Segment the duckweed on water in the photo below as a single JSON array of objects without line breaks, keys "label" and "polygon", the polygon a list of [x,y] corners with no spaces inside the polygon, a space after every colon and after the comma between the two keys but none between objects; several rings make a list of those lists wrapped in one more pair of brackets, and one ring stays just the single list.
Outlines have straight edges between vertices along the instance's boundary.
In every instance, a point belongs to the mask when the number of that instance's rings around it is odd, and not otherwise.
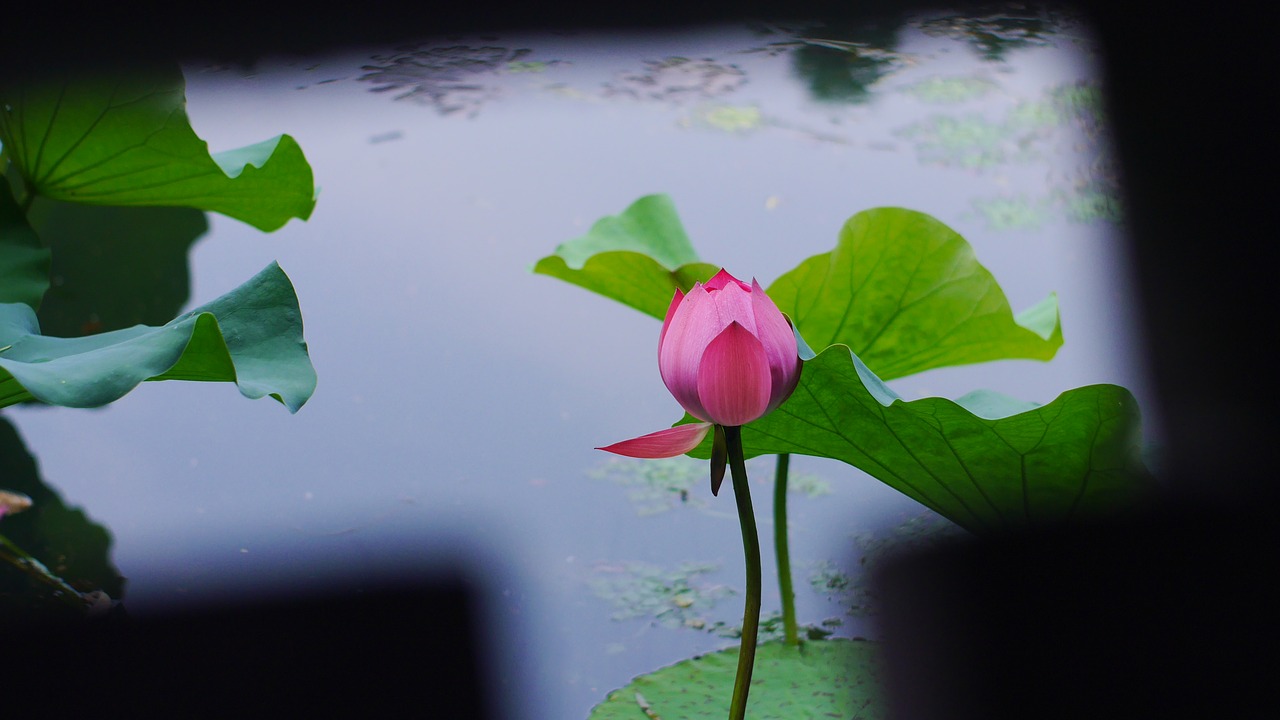
[{"label": "duckweed on water", "polygon": [[[785,628],[781,611],[772,611],[761,616],[758,634],[759,642],[782,642],[785,638]],[[816,623],[798,626],[799,635],[806,640],[822,640],[830,637],[845,623],[841,618],[831,617]],[[718,636],[730,639],[739,639],[741,635],[741,623],[716,622],[705,629]]]},{"label": "duckweed on water", "polygon": [[1041,227],[1049,218],[1049,205],[1043,201],[1038,201],[1023,195],[1014,197],[979,198],[972,201],[973,206],[986,220],[989,227],[994,230],[1033,229]]},{"label": "duckweed on water", "polygon": [[876,599],[867,580],[867,570],[891,553],[928,547],[964,535],[964,531],[940,516],[927,511],[919,515],[908,518],[899,525],[887,531],[861,533],[853,537],[855,547],[860,556],[859,565],[864,571],[855,575],[850,573],[847,568],[830,561],[818,561],[810,565],[809,584],[813,591],[846,608],[846,614],[852,617],[864,617],[875,612]]},{"label": "duckweed on water", "polygon": [[595,571],[601,576],[587,582],[596,596],[611,603],[616,608],[611,618],[618,621],[648,617],[652,623],[671,628],[687,627],[701,629],[711,624],[704,615],[722,598],[734,594],[734,590],[724,585],[707,582],[704,576],[715,572],[720,568],[715,564],[685,562],[672,571],[649,563],[634,562],[616,566],[600,566]]},{"label": "duckweed on water", "polygon": [[627,498],[634,505],[638,515],[647,516],[662,513],[683,505],[703,508],[707,501],[696,493],[696,489],[704,487],[707,482],[707,470],[705,462],[686,457],[666,458],[641,463],[616,459],[611,459],[589,472],[588,477],[598,480],[606,480],[628,488]]},{"label": "duckweed on water", "polygon": [[683,120],[682,124],[689,127],[703,127],[733,133],[743,133],[758,129],[765,123],[759,108],[754,106],[711,105],[697,108],[691,116]]},{"label": "duckweed on water", "polygon": [[960,103],[982,98],[998,88],[996,83],[988,78],[977,76],[963,76],[959,77],[939,77],[926,79],[905,87],[904,91],[924,102],[936,104],[945,104]]}]

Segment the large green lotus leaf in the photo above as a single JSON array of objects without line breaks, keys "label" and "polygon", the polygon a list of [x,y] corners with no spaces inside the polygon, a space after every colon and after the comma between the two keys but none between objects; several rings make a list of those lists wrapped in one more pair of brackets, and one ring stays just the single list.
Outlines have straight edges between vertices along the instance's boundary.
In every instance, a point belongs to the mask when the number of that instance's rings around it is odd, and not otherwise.
[{"label": "large green lotus leaf", "polygon": [[[0,416],[0,489],[19,492],[31,498],[32,506],[23,512],[5,516],[0,522],[0,534],[36,558],[54,575],[81,592],[102,590],[114,599],[121,599],[125,581],[110,559],[111,535],[105,528],[91,520],[82,509],[66,506],[57,492],[46,485],[40,477],[35,460],[10,422]],[[0,567],[0,608],[4,607],[3,597],[8,593],[21,593],[26,586],[19,574]]]},{"label": "large green lotus leaf", "polygon": [[32,399],[57,406],[96,407],[116,400],[145,380],[235,381],[243,395],[254,399],[270,395],[295,413],[313,393],[317,379],[303,337],[302,320],[293,286],[278,265],[273,263],[249,281],[224,296],[183,315],[160,327],[141,326],[79,338],[57,338],[41,336],[34,313],[26,304],[0,304],[0,407]]},{"label": "large green lotus leaf", "polygon": [[817,348],[839,343],[848,346],[886,381],[934,368],[1017,358],[1050,360],[1063,343],[1056,297],[1052,295],[1016,317],[994,277],[978,262],[970,245],[958,233],[927,214],[899,208],[878,208],[857,213],[845,223],[834,251],[812,257],[774,282],[766,291]]},{"label": "large green lotus leaf", "polygon": [[22,303],[37,309],[49,284],[51,255],[49,249],[43,246],[14,199],[7,182],[0,178],[0,303]]},{"label": "large green lotus leaf", "polygon": [[684,230],[669,196],[658,194],[641,197],[618,216],[608,216],[597,221],[586,235],[559,245],[553,254],[538,260],[532,271],[558,278],[618,301],[659,319],[664,317],[676,289],[689,290],[695,282],[708,280],[719,268],[700,262]]},{"label": "large green lotus leaf", "polygon": [[37,316],[43,334],[60,337],[75,337],[139,325],[161,325],[176,316],[189,298],[188,252],[197,239],[209,229],[206,214],[193,208],[88,206],[36,198],[27,216],[32,226],[54,254],[49,275],[56,280],[45,294]]},{"label": "large green lotus leaf", "polygon": [[185,109],[184,81],[180,69],[175,67],[58,79],[47,76],[34,85],[0,81],[0,143],[31,191],[47,198],[94,205],[189,207],[226,214],[267,232],[280,228],[291,218],[307,219],[313,210],[315,192],[312,171],[297,143],[286,134],[251,146],[213,155],[191,127]]},{"label": "large green lotus leaf", "polygon": [[[1151,478],[1140,458],[1140,413],[1135,398],[1121,386],[1099,384],[1069,390],[1042,407],[988,391],[975,392],[955,401],[935,397],[904,402],[846,347],[837,344],[805,362],[798,388],[776,411],[744,427],[742,435],[746,455],[792,453],[837,459],[859,468],[974,533],[984,534],[1044,523],[1084,519],[1125,508],[1152,490]],[[710,458],[710,439],[690,454]]]},{"label": "large green lotus leaf", "polygon": [[[809,718],[860,718],[871,720],[887,716],[874,643],[868,641],[835,639],[790,646],[778,641],[758,645],[746,716],[757,719],[799,720]],[[686,660],[640,677],[608,695],[606,700],[591,710],[589,720],[643,720],[650,717],[666,720],[689,720],[721,717],[727,713],[735,679],[738,651],[736,647]]]}]

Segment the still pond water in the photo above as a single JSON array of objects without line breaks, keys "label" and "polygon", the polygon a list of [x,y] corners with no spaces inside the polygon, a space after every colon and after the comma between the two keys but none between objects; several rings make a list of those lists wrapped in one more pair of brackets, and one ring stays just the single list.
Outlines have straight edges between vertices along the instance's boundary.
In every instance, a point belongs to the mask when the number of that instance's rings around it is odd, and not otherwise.
[{"label": "still pond water", "polygon": [[[741,619],[742,555],[732,496],[710,497],[701,461],[618,461],[591,448],[660,428],[681,415],[655,371],[658,322],[627,308],[528,270],[537,259],[647,193],[670,193],[701,257],[766,285],[807,257],[830,250],[845,218],[871,206],[902,206],[930,213],[965,235],[1019,311],[1056,290],[1067,342],[1051,364],[1015,361],[933,371],[892,383],[906,399],[989,388],[1041,403],[1072,387],[1101,382],[1124,384],[1140,399],[1152,437],[1154,408],[1138,364],[1121,251],[1123,223],[1092,38],[1069,17],[961,18],[937,15],[869,29],[792,25],[730,26],[651,35],[426,38],[413,46],[353,49],[321,57],[273,57],[247,68],[194,62],[185,67],[191,122],[216,152],[291,133],[307,153],[321,190],[314,216],[268,236],[219,215],[190,253],[191,307],[222,295],[277,259],[296,284],[320,386],[296,417],[271,400],[249,402],[228,384],[150,383],[97,412],[23,407],[6,410],[49,485],[113,533],[113,561],[127,579],[123,599],[131,614],[269,588],[328,582],[335,570],[411,573],[461,554],[487,580],[490,648],[507,680],[507,718],[575,718],[635,675],[737,642],[725,636]],[[799,457],[792,462],[791,537],[800,622],[844,636],[876,636],[860,571],[835,564],[852,553],[873,556],[896,538],[920,539],[946,526],[920,506],[844,464]],[[771,465],[762,459],[750,465],[765,546],[765,613],[779,609],[770,546]]]}]

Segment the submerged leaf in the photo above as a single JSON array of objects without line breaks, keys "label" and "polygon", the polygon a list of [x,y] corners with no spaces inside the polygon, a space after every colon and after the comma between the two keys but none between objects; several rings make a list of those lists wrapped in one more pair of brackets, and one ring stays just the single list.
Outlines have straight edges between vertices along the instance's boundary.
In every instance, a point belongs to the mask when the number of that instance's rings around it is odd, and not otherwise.
[{"label": "submerged leaf", "polygon": [[207,215],[193,208],[89,206],[37,198],[27,216],[32,226],[53,253],[52,267],[45,274],[57,280],[45,294],[37,316],[43,333],[60,337],[77,337],[144,324],[161,325],[175,317],[189,298],[188,252],[199,237],[208,230]]},{"label": "submerged leaf", "polygon": [[255,398],[271,395],[295,413],[313,393],[317,379],[302,335],[302,320],[293,286],[278,265],[273,263],[256,276],[228,294],[179,317],[161,327],[140,326],[81,338],[42,337],[32,308],[23,304],[0,304],[0,386],[0,407],[32,399],[54,405],[74,407],[97,407],[116,400],[145,380],[182,380],[235,382],[244,396]]},{"label": "submerged leaf", "polygon": [[[774,641],[758,645],[749,699],[749,717],[762,720],[827,717],[876,719],[886,717],[876,644],[867,641],[838,639],[811,641],[797,647]],[[735,681],[739,648],[735,647],[686,660],[639,677],[626,686],[609,694],[606,700],[592,709],[589,720],[656,718],[703,718],[723,715]]]},{"label": "submerged leaf", "polygon": [[191,127],[185,109],[184,79],[176,66],[167,69],[43,79],[36,85],[0,81],[0,143],[31,192],[52,199],[95,205],[187,207],[218,212],[268,232],[280,228],[291,218],[307,219],[313,210],[315,193],[312,171],[297,143],[286,134],[243,148],[213,155]]},{"label": "submerged leaf", "polygon": [[718,270],[715,266],[700,262],[680,222],[670,198],[665,195],[651,195],[640,198],[619,215],[605,217],[595,223],[587,235],[561,244],[552,255],[541,258],[532,271],[558,278],[618,301],[659,319],[664,317],[676,289],[687,291],[695,282],[708,280]]},{"label": "submerged leaf", "polygon": [[995,278],[977,260],[970,245],[956,232],[929,215],[899,208],[879,208],[858,213],[845,223],[834,251],[812,257],[771,284],[767,292],[816,348],[839,343],[848,346],[883,379],[890,380],[934,368],[1016,358],[1050,360],[1063,343],[1056,299],[1053,295],[1016,317]]},{"label": "submerged leaf", "polygon": [[[792,453],[837,459],[857,467],[974,533],[990,533],[1043,523],[1083,519],[1128,507],[1152,490],[1151,478],[1140,458],[1140,416],[1136,401],[1126,389],[1112,385],[1094,385],[1069,390],[1045,406],[1023,403],[989,392],[973,393],[956,402],[936,397],[904,402],[844,346],[833,346],[807,362],[796,392],[778,409],[741,430],[746,455]],[[710,441],[704,441],[691,455],[709,458]]]}]

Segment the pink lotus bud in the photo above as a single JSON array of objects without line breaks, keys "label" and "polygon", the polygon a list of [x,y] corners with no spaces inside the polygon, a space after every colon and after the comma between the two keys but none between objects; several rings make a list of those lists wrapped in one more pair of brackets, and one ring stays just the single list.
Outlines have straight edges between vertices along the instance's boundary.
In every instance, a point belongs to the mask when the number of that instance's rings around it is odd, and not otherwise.
[{"label": "pink lotus bud", "polygon": [[690,414],[705,421],[726,426],[742,426],[768,413],[789,397],[797,385],[801,370],[796,341],[788,321],[756,281],[749,286],[722,269],[704,285],[696,284],[687,295],[677,291],[668,310],[659,341],[659,370],[668,390]]},{"label": "pink lotus bud", "polygon": [[689,452],[703,440],[713,424],[740,427],[772,411],[790,396],[798,382],[802,366],[795,337],[788,321],[756,281],[749,286],[722,269],[705,284],[698,283],[686,294],[677,290],[667,312],[659,341],[659,369],[665,385],[684,409],[704,423],[679,426],[598,449],[634,457],[670,457]]}]

